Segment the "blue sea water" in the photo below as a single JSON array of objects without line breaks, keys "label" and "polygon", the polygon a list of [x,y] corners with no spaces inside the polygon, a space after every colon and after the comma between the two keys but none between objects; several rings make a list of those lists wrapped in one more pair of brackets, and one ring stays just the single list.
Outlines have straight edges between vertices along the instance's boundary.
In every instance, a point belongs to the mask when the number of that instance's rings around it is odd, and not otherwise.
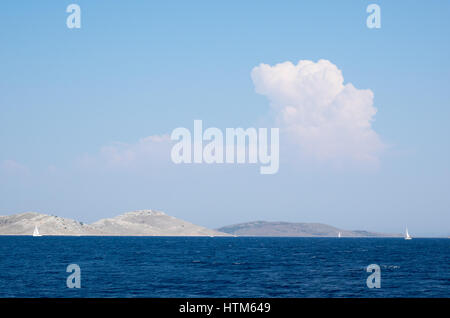
[{"label": "blue sea water", "polygon": [[[0,297],[450,297],[450,239],[414,239],[410,241],[391,238],[296,238],[202,237],[22,237],[2,236],[0,240]],[[67,273],[66,269],[69,264],[79,264],[81,271],[81,289],[71,289],[66,286]],[[365,282],[369,275],[366,271],[368,264],[378,264],[381,269],[381,289],[369,289]]]}]

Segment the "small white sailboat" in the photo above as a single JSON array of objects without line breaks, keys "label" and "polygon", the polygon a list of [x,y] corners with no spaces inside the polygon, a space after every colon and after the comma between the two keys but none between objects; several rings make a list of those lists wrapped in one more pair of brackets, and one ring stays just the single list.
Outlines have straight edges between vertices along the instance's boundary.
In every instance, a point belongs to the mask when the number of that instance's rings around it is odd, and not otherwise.
[{"label": "small white sailboat", "polygon": [[33,232],[33,236],[32,234],[33,237],[38,237],[42,236],[39,232],[38,228],[36,225]]},{"label": "small white sailboat", "polygon": [[411,240],[412,238],[409,234],[408,229],[406,226],[405,239],[406,240]]},{"label": "small white sailboat", "polygon": [[341,232],[338,232],[338,238],[341,238]]}]

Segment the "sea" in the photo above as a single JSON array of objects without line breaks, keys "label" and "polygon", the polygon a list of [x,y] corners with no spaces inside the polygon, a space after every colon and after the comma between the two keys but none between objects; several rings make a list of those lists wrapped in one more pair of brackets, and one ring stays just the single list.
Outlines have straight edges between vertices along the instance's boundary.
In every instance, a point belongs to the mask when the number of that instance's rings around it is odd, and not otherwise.
[{"label": "sea", "polygon": [[[98,297],[102,298],[121,297],[186,297],[190,298],[203,297],[318,297],[322,298],[357,297],[450,297],[450,239],[418,238],[407,240],[400,238],[297,238],[263,237],[62,237],[0,236],[0,297],[81,297]],[[79,288],[74,287],[75,282],[79,283]]]}]

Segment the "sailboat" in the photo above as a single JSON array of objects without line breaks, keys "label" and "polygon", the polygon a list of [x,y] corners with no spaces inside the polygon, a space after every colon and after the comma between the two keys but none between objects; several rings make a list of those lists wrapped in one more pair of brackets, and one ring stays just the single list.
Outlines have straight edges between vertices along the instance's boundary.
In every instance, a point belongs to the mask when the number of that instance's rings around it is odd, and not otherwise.
[{"label": "sailboat", "polygon": [[39,233],[38,228],[36,225],[33,232],[33,236],[32,234],[33,237],[38,237],[43,236]]},{"label": "sailboat", "polygon": [[341,238],[341,232],[338,232],[338,238]]},{"label": "sailboat", "polygon": [[408,229],[406,226],[405,240],[411,240],[412,238],[409,234]]}]

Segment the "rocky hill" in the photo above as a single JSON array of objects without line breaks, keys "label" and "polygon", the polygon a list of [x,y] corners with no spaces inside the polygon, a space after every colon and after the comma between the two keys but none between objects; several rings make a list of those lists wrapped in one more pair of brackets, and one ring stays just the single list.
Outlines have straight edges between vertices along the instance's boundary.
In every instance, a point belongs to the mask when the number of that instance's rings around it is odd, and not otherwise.
[{"label": "rocky hill", "polygon": [[36,225],[41,235],[83,236],[86,235],[97,236],[229,236],[229,234],[222,233],[199,226],[176,218],[168,215],[162,212],[149,210],[142,210],[127,213],[113,218],[100,220],[92,224],[86,224],[70,219],[49,215],[30,212],[6,216],[0,216],[0,235],[31,235]]},{"label": "rocky hill", "polygon": [[41,234],[48,235],[95,235],[95,231],[90,226],[74,220],[51,215],[40,214],[35,212],[29,212],[7,216],[0,216],[0,235],[32,235],[35,226],[37,226]]},{"label": "rocky hill", "polygon": [[97,231],[107,235],[151,236],[228,236],[228,234],[222,233],[199,226],[176,218],[159,211],[145,210],[140,210],[123,214],[113,218],[102,219],[90,225],[91,227]]}]

